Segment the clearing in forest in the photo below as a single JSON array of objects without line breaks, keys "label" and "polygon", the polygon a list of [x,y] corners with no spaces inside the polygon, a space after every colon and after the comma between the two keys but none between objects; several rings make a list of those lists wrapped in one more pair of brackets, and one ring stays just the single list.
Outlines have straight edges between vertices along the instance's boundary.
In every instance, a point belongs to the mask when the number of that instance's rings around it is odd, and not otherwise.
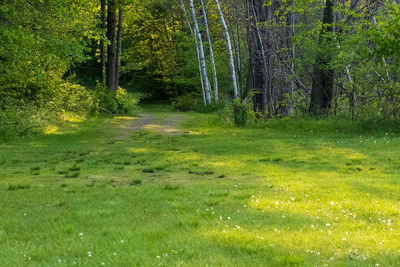
[{"label": "clearing in forest", "polygon": [[281,128],[224,128],[213,125],[215,115],[172,113],[163,107],[145,107],[142,117],[99,118],[80,123],[70,123],[47,135],[5,144],[0,147],[0,263],[5,266],[101,265],[122,266],[299,266],[335,266],[339,265],[392,266],[400,265],[400,220],[399,152],[400,139],[397,134],[381,133],[372,135],[301,131]]}]

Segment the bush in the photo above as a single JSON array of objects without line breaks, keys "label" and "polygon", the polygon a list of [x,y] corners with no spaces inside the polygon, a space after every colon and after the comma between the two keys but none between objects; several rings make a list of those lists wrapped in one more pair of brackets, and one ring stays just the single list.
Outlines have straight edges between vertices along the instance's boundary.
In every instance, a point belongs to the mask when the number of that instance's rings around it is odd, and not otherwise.
[{"label": "bush", "polygon": [[116,93],[117,111],[117,113],[126,114],[133,114],[138,111],[138,108],[139,98],[134,95],[133,94],[128,92],[124,89],[120,87],[119,87]]},{"label": "bush", "polygon": [[219,121],[222,125],[226,126],[230,126],[243,127],[252,123],[256,122],[256,115],[252,108],[252,104],[250,102],[246,104],[242,103],[238,100],[236,100],[232,103],[224,105],[224,108],[218,111],[218,115]]},{"label": "bush", "polygon": [[121,88],[116,92],[100,87],[95,91],[91,91],[82,86],[76,84],[68,83],[55,82],[51,87],[42,89],[34,100],[18,99],[8,96],[2,96],[0,103],[0,142],[5,142],[20,137],[29,137],[39,133],[49,124],[62,120],[67,120],[76,117],[83,120],[92,114],[104,113],[111,114],[132,114],[138,110],[138,106],[139,98]]},{"label": "bush", "polygon": [[46,120],[44,112],[38,108],[34,103],[27,103],[23,101],[18,101],[8,98],[1,103],[0,108],[0,141],[5,142],[16,138],[17,137],[25,137],[33,135],[39,133],[44,125]]},{"label": "bush", "polygon": [[138,106],[139,101],[139,97],[136,96],[128,92],[124,89],[120,87],[118,88],[117,92],[112,91],[108,89],[103,86],[99,85],[95,93],[95,103],[96,103],[94,111],[97,113],[116,114],[133,114],[138,111],[139,107]]},{"label": "bush", "polygon": [[184,112],[193,111],[197,110],[201,105],[200,98],[197,94],[193,93],[188,94],[177,98],[172,102],[172,107],[174,111],[180,111]]},{"label": "bush", "polygon": [[58,90],[55,96],[54,100],[57,106],[60,111],[69,112],[85,117],[88,116],[94,105],[94,96],[92,92],[91,92],[81,85],[68,83],[63,83]]}]

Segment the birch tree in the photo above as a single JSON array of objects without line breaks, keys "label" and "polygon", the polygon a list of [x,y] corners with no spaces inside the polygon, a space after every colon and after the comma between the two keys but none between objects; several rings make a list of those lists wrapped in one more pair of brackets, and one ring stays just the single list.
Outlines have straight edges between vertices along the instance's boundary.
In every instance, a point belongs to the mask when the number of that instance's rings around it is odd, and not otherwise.
[{"label": "birch tree", "polygon": [[225,36],[228,48],[229,58],[231,73],[232,80],[233,84],[234,97],[236,100],[239,96],[237,84],[237,80],[235,68],[234,59],[233,54],[231,41],[227,26],[223,15],[219,1],[220,0],[215,0],[216,2],[223,30],[223,32]]},{"label": "birch tree", "polygon": [[210,36],[208,24],[208,22],[206,10],[203,0],[200,0],[204,17],[205,25],[206,29],[206,33],[209,45],[211,62],[212,68],[213,78],[214,86],[214,90],[215,102],[217,103],[219,98],[218,89],[218,82],[216,68],[213,50],[212,43]]},{"label": "birch tree", "polygon": [[184,4],[183,0],[181,0],[179,4],[176,0],[175,2],[181,9],[183,12],[190,31],[194,36],[195,43],[196,47],[196,49],[198,64],[200,80],[202,92],[202,96],[204,105],[207,105],[207,103],[204,85],[203,79],[202,66],[201,68],[200,56],[199,45],[196,37],[190,22],[187,13],[186,8]]},{"label": "birch tree", "polygon": [[202,72],[204,87],[206,98],[208,104],[211,104],[211,92],[210,85],[207,72],[207,66],[206,66],[204,50],[202,39],[197,20],[196,12],[194,7],[193,0],[190,0],[189,3],[191,10],[194,28],[194,32],[198,43],[199,50],[199,54]]}]

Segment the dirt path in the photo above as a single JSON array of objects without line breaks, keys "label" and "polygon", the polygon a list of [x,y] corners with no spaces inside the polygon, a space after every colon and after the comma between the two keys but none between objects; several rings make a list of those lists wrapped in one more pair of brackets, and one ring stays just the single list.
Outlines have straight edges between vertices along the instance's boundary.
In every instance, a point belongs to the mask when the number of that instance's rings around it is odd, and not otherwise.
[{"label": "dirt path", "polygon": [[179,127],[179,123],[183,120],[183,116],[180,114],[173,114],[168,117],[161,123],[154,123],[154,116],[150,114],[143,113],[139,119],[136,119],[121,132],[119,136],[116,137],[116,141],[121,141],[127,138],[130,132],[134,131],[145,130],[157,130],[164,134],[177,135],[183,134],[185,132]]},{"label": "dirt path", "polygon": [[144,113],[139,120],[135,120],[131,125],[127,127],[126,131],[131,131],[142,130],[145,126],[150,124],[153,119],[153,116],[150,114],[146,114]]},{"label": "dirt path", "polygon": [[183,134],[185,132],[180,128],[179,127],[179,123],[183,120],[183,116],[180,114],[173,114],[173,115],[169,117],[164,121],[162,129],[162,132],[166,134],[177,135]]}]

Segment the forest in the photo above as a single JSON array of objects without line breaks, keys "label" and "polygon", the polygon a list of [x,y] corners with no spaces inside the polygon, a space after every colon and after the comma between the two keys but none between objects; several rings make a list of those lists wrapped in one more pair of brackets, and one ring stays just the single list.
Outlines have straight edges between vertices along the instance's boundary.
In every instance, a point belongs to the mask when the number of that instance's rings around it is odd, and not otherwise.
[{"label": "forest", "polygon": [[400,266],[400,155],[397,149],[400,141],[400,2],[395,0],[63,0],[0,0],[0,203],[0,266],[99,266]]}]

